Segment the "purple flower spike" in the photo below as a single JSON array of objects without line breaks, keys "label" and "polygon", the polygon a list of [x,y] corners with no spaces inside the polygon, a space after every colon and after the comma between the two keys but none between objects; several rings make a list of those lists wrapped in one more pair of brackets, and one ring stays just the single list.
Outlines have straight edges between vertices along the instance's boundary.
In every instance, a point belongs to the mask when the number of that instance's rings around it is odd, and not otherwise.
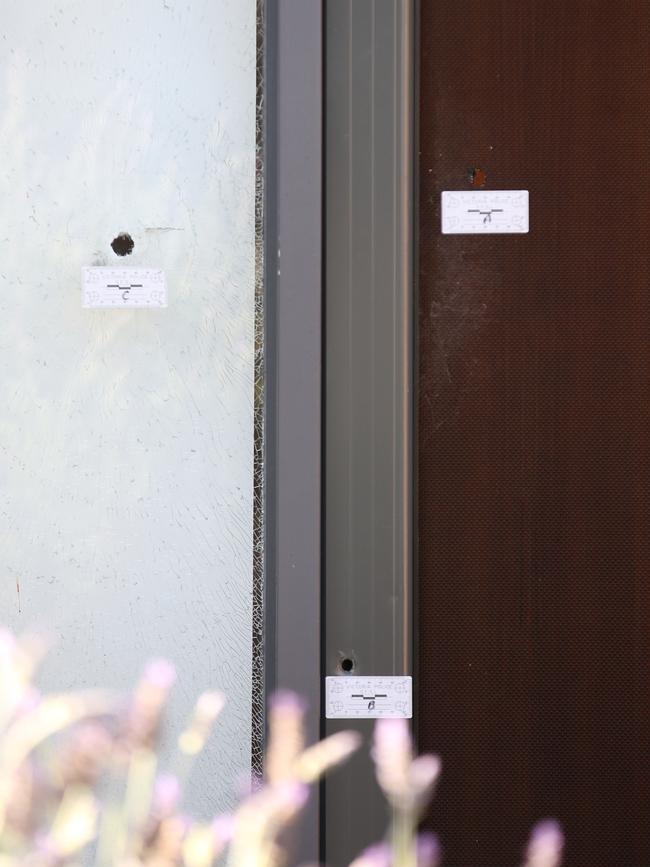
[{"label": "purple flower spike", "polygon": [[155,786],[153,798],[154,810],[158,813],[164,815],[170,815],[176,808],[180,800],[181,792],[180,784],[177,778],[171,775],[162,775],[157,780]]},{"label": "purple flower spike", "polygon": [[414,794],[411,783],[410,774],[413,757],[412,744],[408,722],[402,719],[379,719],[375,726],[373,744],[371,755],[375,764],[376,773],[379,784],[392,806],[402,810],[414,808]]},{"label": "purple flower spike", "polygon": [[412,748],[412,743],[409,725],[407,721],[403,719],[383,718],[377,721],[374,732],[374,743],[375,751],[381,754],[385,751],[390,753],[394,753],[402,757],[408,756],[409,761]]},{"label": "purple flower spike", "polygon": [[560,825],[554,820],[544,820],[536,825],[532,830],[526,853],[525,867],[557,867],[561,862],[564,843],[564,837]]},{"label": "purple flower spike", "polygon": [[17,714],[27,714],[35,710],[39,705],[41,698],[40,692],[35,687],[29,687],[23,695],[17,710]]},{"label": "purple flower spike", "polygon": [[272,695],[269,699],[268,704],[270,711],[290,711],[298,714],[303,714],[307,708],[307,704],[304,699],[295,693],[288,690],[279,690]]},{"label": "purple flower spike", "polygon": [[386,843],[381,843],[372,846],[364,851],[353,863],[350,867],[391,867],[391,851],[390,846]]},{"label": "purple flower spike", "polygon": [[417,841],[417,863],[418,867],[435,867],[440,861],[440,847],[438,839],[434,834],[424,833],[418,836]]},{"label": "purple flower spike", "polygon": [[272,794],[278,805],[282,808],[287,809],[291,812],[298,812],[303,808],[307,801],[309,796],[309,787],[305,784],[292,781],[287,782],[281,783],[274,788],[269,790]]},{"label": "purple flower spike", "polygon": [[221,844],[226,844],[230,842],[233,836],[235,827],[235,820],[233,816],[229,815],[220,815],[213,820],[211,827],[216,841]]},{"label": "purple flower spike", "polygon": [[166,691],[172,687],[176,678],[176,673],[175,669],[168,661],[161,659],[155,659],[148,662],[145,668],[143,678],[147,683],[158,689]]}]

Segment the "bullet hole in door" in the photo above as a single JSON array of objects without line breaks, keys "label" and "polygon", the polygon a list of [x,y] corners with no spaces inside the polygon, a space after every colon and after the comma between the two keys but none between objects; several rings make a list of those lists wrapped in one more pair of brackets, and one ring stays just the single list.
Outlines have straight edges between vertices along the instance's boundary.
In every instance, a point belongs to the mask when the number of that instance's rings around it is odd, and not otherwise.
[{"label": "bullet hole in door", "polygon": [[485,171],[480,168],[473,168],[467,170],[467,178],[473,187],[484,187],[487,181],[487,177]]},{"label": "bullet hole in door", "polygon": [[119,256],[124,256],[129,255],[132,253],[134,246],[134,242],[130,235],[126,233],[121,233],[111,241],[111,246],[115,254]]}]

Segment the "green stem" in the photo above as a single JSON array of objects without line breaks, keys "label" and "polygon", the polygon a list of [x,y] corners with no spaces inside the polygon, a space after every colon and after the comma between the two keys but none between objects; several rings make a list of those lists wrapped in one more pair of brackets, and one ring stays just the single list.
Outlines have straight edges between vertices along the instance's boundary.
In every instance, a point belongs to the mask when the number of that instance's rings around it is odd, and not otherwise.
[{"label": "green stem", "polygon": [[417,867],[416,830],[416,825],[409,811],[399,810],[394,810],[391,827],[392,867]]}]

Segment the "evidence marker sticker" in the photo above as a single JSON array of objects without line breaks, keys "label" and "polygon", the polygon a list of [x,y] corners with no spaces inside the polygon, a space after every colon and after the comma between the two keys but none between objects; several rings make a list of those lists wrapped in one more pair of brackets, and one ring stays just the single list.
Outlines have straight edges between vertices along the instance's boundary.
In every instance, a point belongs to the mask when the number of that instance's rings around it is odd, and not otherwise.
[{"label": "evidence marker sticker", "polygon": [[529,232],[529,190],[481,190],[479,191],[443,191],[441,195],[441,218],[443,234],[509,234]]}]

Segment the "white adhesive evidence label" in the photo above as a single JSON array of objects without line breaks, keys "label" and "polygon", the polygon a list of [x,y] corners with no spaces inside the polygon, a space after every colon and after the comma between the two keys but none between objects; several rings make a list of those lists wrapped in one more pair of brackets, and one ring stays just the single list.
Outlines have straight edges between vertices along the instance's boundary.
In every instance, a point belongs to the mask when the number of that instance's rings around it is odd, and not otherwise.
[{"label": "white adhesive evidence label", "polygon": [[529,192],[525,190],[499,190],[489,191],[443,191],[441,198],[442,234],[493,234],[529,233]]},{"label": "white adhesive evidence label", "polygon": [[359,677],[344,675],[326,677],[326,718],[331,719],[360,718],[412,718],[412,678],[408,676],[377,676]]},{"label": "white adhesive evidence label", "polygon": [[167,307],[166,283],[164,271],[160,269],[98,266],[82,268],[82,299],[84,308],[134,308]]}]

